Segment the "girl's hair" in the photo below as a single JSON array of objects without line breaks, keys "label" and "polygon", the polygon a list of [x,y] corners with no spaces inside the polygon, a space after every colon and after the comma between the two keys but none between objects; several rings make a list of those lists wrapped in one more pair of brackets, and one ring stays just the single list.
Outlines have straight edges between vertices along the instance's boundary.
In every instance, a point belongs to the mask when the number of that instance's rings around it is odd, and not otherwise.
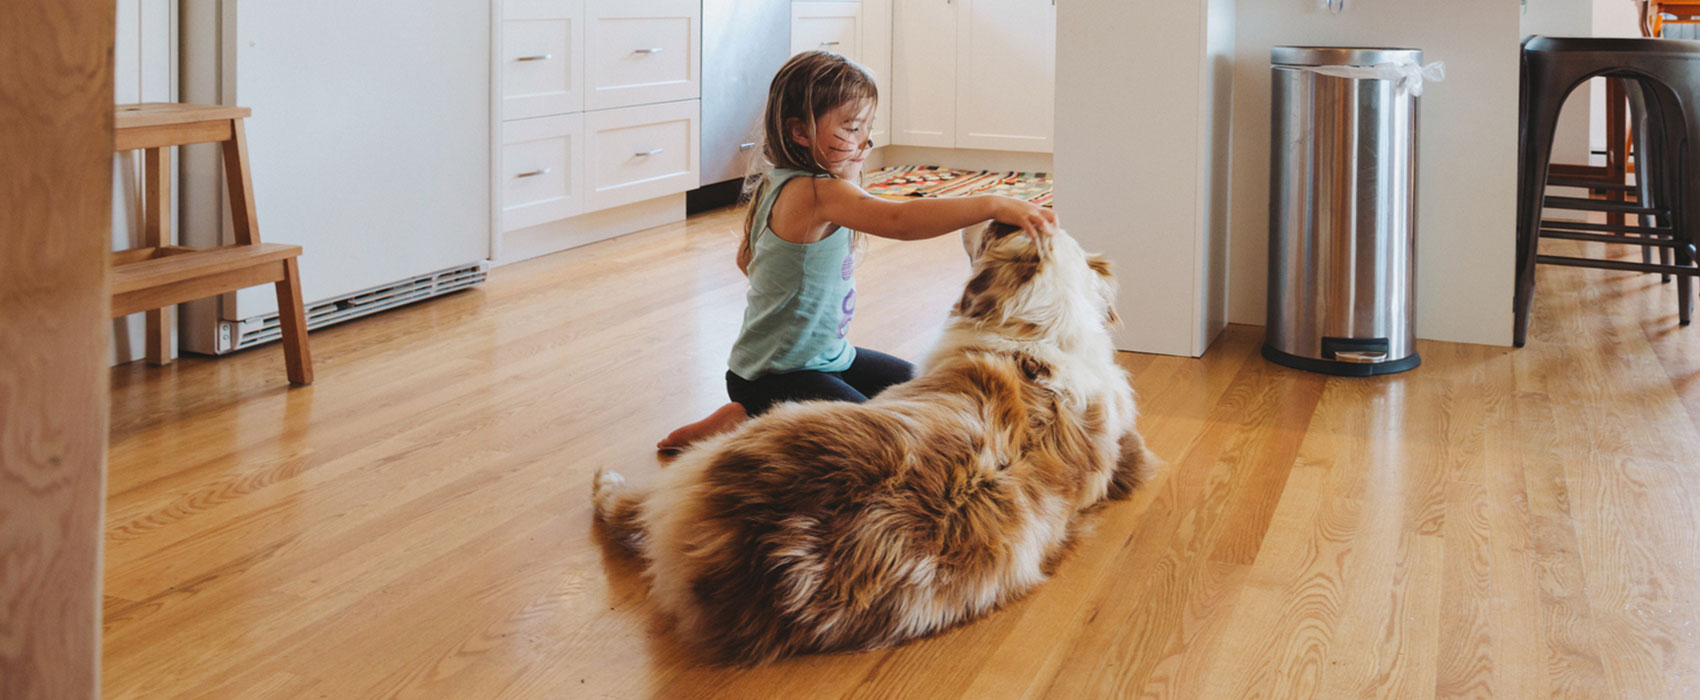
[{"label": "girl's hair", "polygon": [[817,119],[839,106],[854,102],[878,103],[878,91],[873,77],[865,68],[838,54],[824,51],[807,51],[794,56],[781,67],[771,83],[762,124],[760,159],[752,159],[750,172],[745,177],[741,199],[749,203],[745,218],[744,234],[737,256],[738,267],[747,275],[755,230],[755,205],[765,193],[767,185],[766,173],[775,168],[785,168],[831,176],[818,162],[812,148],[795,142],[789,136],[788,124],[793,119],[800,120],[808,134],[815,134]]}]

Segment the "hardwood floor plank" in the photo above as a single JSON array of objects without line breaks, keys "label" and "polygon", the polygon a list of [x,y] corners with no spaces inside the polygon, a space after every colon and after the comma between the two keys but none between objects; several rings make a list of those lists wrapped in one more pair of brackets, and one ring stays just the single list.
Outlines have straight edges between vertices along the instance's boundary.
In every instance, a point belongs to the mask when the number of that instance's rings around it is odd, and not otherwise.
[{"label": "hardwood floor plank", "polygon": [[[1247,564],[1227,556],[1211,556],[1236,538],[1261,538],[1266,520],[1258,520],[1260,505],[1246,505],[1268,497],[1269,483],[1283,483],[1325,382],[1321,376],[1292,371],[1264,362],[1247,362],[1219,404],[1200,442],[1212,449],[1191,451],[1177,469],[1207,475],[1203,487],[1164,547],[1159,540],[1150,561],[1129,562],[1118,568],[1138,574],[1106,582],[1115,589],[1098,594],[1106,603],[1097,613],[1106,624],[1092,626],[1076,639],[1047,694],[1053,697],[1126,696],[1143,688],[1185,614],[1187,600],[1204,576],[1208,560]],[[1252,543],[1235,545],[1256,551],[1257,543]],[[1104,664],[1104,656],[1118,661]]]}]

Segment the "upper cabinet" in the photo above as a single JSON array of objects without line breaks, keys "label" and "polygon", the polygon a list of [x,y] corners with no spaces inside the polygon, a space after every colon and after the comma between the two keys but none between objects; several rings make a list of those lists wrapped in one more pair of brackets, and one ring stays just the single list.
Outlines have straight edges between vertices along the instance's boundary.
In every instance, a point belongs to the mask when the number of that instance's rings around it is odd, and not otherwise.
[{"label": "upper cabinet", "polygon": [[1055,6],[1051,0],[906,0],[895,4],[892,35],[893,87],[893,143],[904,145],[1046,152],[1052,151],[1055,60]]}]

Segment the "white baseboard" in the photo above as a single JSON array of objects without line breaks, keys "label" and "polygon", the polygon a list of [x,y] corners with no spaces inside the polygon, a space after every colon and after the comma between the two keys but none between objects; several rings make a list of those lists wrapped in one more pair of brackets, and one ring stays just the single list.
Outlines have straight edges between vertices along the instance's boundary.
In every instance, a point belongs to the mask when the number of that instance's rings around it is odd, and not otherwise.
[{"label": "white baseboard", "polygon": [[500,266],[679,221],[685,220],[685,194],[678,193],[516,230],[502,234],[494,265]]}]

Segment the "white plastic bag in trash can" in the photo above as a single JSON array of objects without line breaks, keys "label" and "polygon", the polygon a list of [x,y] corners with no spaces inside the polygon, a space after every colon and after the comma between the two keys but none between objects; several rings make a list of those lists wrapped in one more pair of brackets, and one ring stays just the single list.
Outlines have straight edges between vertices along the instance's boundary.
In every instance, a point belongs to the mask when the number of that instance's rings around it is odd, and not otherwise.
[{"label": "white plastic bag in trash can", "polygon": [[1408,92],[1414,96],[1422,96],[1424,81],[1442,82],[1445,77],[1444,62],[1436,61],[1421,66],[1412,61],[1379,63],[1371,66],[1290,66],[1293,68],[1310,71],[1334,77],[1388,80],[1395,82],[1395,89]]}]

